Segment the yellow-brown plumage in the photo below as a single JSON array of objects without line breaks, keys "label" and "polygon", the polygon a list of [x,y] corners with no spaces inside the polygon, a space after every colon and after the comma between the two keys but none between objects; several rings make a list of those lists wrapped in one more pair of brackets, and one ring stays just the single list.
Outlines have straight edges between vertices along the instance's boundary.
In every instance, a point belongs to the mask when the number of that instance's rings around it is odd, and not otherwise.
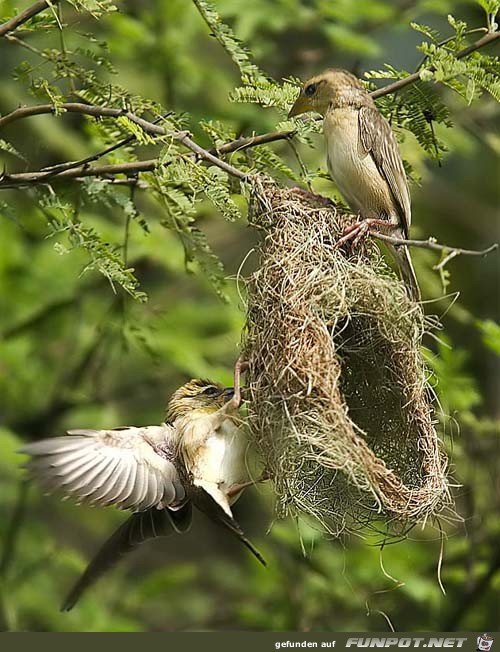
[{"label": "yellow-brown plumage", "polygon": [[194,486],[201,487],[232,517],[230,505],[234,503],[241,494],[233,489],[237,486],[250,482],[246,461],[246,452],[248,445],[243,428],[239,427],[236,414],[237,408],[232,401],[234,392],[232,388],[227,389],[220,385],[207,381],[193,380],[177,390],[171,398],[166,418],[173,425],[178,436],[178,448],[185,467],[188,471]]},{"label": "yellow-brown plumage", "polygon": [[[385,220],[392,226],[397,237],[408,238],[411,221],[411,208],[409,191],[405,172],[395,137],[389,124],[377,109],[371,97],[358,79],[347,71],[331,69],[307,81],[290,112],[290,117],[308,111],[316,111],[324,116],[324,133],[326,141],[328,169],[333,180],[353,211],[357,212],[364,220]],[[407,247],[403,246],[393,251],[410,294],[416,301],[421,297]]]},{"label": "yellow-brown plumage", "polygon": [[250,481],[245,462],[247,443],[243,428],[239,427],[236,416],[240,399],[234,396],[234,390],[210,381],[191,380],[176,391],[169,402],[165,423],[155,426],[129,427],[106,430],[71,430],[66,436],[43,440],[25,446],[22,452],[31,456],[27,466],[33,478],[49,491],[57,490],[84,503],[101,506],[114,505],[122,509],[131,509],[134,513],[102,546],[66,599],[62,610],[70,610],[86,588],[93,583],[126,552],[149,539],[189,529],[191,518],[191,503],[239,538],[261,562],[265,562],[246,537],[233,516],[230,508]]}]

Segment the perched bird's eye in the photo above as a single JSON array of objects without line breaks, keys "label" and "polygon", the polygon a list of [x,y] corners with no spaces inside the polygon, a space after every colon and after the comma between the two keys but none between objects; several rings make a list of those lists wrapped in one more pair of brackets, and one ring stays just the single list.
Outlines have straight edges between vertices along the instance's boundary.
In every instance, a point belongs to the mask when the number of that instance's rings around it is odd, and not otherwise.
[{"label": "perched bird's eye", "polygon": [[204,389],[201,393],[201,394],[209,396],[213,396],[219,393],[219,389],[217,387],[213,386],[208,386],[208,387]]},{"label": "perched bird's eye", "polygon": [[317,85],[313,83],[314,84],[310,84],[306,87],[304,92],[306,96],[311,97],[315,93],[317,86]]}]

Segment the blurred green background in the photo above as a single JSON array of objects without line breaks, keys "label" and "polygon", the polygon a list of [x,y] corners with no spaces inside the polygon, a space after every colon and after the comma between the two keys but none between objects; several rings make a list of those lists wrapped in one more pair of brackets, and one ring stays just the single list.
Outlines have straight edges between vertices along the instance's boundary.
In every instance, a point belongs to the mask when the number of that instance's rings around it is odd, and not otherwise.
[{"label": "blurred green background", "polygon": [[[61,434],[67,428],[159,423],[169,394],[189,377],[209,377],[229,384],[245,316],[234,278],[256,237],[243,220],[228,223],[207,203],[201,203],[196,218],[226,270],[228,302],[222,302],[202,274],[186,273],[183,249],[174,234],[161,227],[162,207],[145,193],[135,195],[137,206],[150,228],[149,236],[113,202],[80,205],[80,218],[112,242],[123,242],[128,228],[128,259],[149,299],[146,304],[135,301],[95,271],[85,272],[88,257],[78,249],[65,254],[53,244],[62,238],[50,236],[46,217],[27,189],[0,192],[0,624],[3,629],[40,631],[349,630],[431,630],[498,629],[500,578],[500,451],[499,368],[500,343],[499,256],[455,259],[450,265],[451,278],[445,292],[435,270],[436,254],[419,250],[413,254],[430,314],[442,316],[444,331],[426,341],[429,360],[444,414],[440,428],[451,460],[453,491],[461,519],[441,522],[446,533],[442,573],[446,596],[440,589],[437,570],[441,544],[436,522],[412,530],[403,540],[380,549],[376,535],[331,540],[307,523],[273,520],[271,490],[263,486],[247,491],[236,507],[237,517],[269,562],[266,569],[200,514],[188,535],[148,543],[111,573],[68,615],[58,611],[63,596],[96,547],[124,517],[116,511],[78,507],[24,486],[18,450],[23,441]],[[82,31],[107,42],[118,82],[130,91],[199,120],[209,118],[231,124],[237,134],[271,131],[283,115],[256,106],[229,103],[228,93],[238,82],[238,73],[189,0],[130,0],[100,20],[62,5],[68,27],[62,44],[57,31],[34,30],[25,41],[39,49],[83,46]],[[328,66],[345,67],[359,74],[387,63],[412,71],[422,56],[416,49],[423,36],[410,28],[410,21],[424,22],[448,34],[448,12],[476,27],[485,24],[481,3],[440,0],[253,0],[216,0],[217,10],[251,49],[260,67],[277,80],[292,75],[304,78]],[[454,127],[438,129],[448,149],[441,166],[425,159],[415,140],[407,137],[401,148],[422,183],[412,185],[414,235],[469,248],[481,248],[500,239],[500,127],[498,103],[488,96],[470,107],[444,90]],[[0,152],[1,161],[9,171],[37,168],[86,156],[96,150],[90,125],[78,116],[41,116],[9,126],[2,134],[28,161]],[[13,72],[23,60],[45,72],[43,57],[0,38],[0,115],[35,101]],[[310,169],[325,168],[322,137],[314,136],[315,148],[298,146]],[[0,9],[6,18],[30,4],[6,0]],[[298,164],[286,142],[273,145],[294,167]],[[334,186],[319,178],[314,188],[332,194]],[[460,291],[458,302],[449,294]]]}]

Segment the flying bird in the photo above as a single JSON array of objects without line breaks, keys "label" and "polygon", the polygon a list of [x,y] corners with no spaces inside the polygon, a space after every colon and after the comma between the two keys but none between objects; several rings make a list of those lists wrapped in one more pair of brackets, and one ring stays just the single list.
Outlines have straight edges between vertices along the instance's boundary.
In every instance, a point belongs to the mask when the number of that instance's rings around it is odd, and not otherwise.
[{"label": "flying bird", "polygon": [[63,612],[72,609],[84,591],[126,553],[149,539],[187,531],[190,527],[193,505],[235,536],[265,565],[265,561],[247,538],[232,514],[231,507],[246,487],[255,483],[250,478],[246,463],[247,440],[237,416],[240,403],[239,378],[235,372],[235,390],[207,380],[192,379],[176,391],[169,401],[165,422],[158,426],[124,427],[107,430],[71,430],[64,436],[42,440],[26,445],[20,452],[32,456],[26,465],[32,477],[47,491],[57,490],[81,503],[98,506],[112,505],[134,512],[102,546],[71,590],[62,607]]},{"label": "flying bird", "polygon": [[[324,119],[323,125],[327,151],[327,164],[330,175],[352,210],[358,213],[362,220],[347,229],[339,245],[354,237],[355,243],[374,226],[390,227],[397,238],[408,239],[411,220],[411,207],[409,190],[406,175],[397,143],[390,125],[377,109],[373,100],[360,81],[349,72],[337,69],[330,69],[306,81],[289,113],[289,117],[312,111],[320,113]],[[396,247],[389,245],[398,263],[401,275],[407,287],[410,297],[417,301],[420,299],[420,291],[408,249],[405,245]]]}]

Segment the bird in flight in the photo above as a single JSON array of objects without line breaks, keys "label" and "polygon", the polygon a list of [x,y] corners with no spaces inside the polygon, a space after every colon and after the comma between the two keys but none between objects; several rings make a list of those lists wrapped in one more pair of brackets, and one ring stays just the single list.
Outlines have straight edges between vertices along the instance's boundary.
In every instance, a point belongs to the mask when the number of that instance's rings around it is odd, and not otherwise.
[{"label": "bird in flight", "polygon": [[28,444],[20,451],[31,458],[26,465],[31,475],[47,491],[57,490],[83,504],[102,506],[112,505],[134,512],[102,546],[71,590],[62,607],[63,612],[72,609],[84,591],[96,581],[126,553],[149,539],[187,531],[190,527],[193,505],[235,536],[265,565],[264,559],[247,538],[232,514],[231,507],[245,488],[255,483],[249,476],[246,461],[248,442],[237,414],[240,402],[239,371],[235,376],[235,388],[227,388],[213,381],[193,379],[181,387],[171,396],[164,424],[154,426],[124,427],[107,430],[71,430],[65,435]]},{"label": "bird in flight", "polygon": [[[362,219],[348,229],[339,241],[339,245],[353,238],[355,243],[374,226],[391,229],[395,237],[408,240],[411,221],[411,207],[409,190],[405,170],[394,134],[387,120],[381,115],[369,93],[358,79],[349,72],[338,69],[329,69],[305,82],[289,114],[289,118],[312,110],[319,113],[325,118],[323,122],[327,153],[327,164],[330,175],[352,210],[359,214]],[[407,246],[389,246],[398,263],[401,275],[408,289],[409,296],[417,302],[420,298],[419,287]]]}]

